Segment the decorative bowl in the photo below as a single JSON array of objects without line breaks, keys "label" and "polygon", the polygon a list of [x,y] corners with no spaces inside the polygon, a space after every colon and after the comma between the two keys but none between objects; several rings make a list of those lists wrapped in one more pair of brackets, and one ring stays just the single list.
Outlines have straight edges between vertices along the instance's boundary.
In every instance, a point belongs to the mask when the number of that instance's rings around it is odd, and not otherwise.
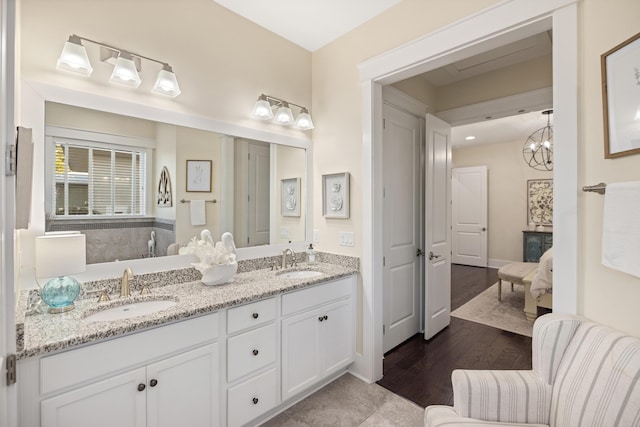
[{"label": "decorative bowl", "polygon": [[207,285],[211,286],[215,285],[219,285],[232,282],[235,274],[237,270],[237,262],[233,262],[232,264],[224,265],[213,265],[202,273],[202,277],[201,282]]}]

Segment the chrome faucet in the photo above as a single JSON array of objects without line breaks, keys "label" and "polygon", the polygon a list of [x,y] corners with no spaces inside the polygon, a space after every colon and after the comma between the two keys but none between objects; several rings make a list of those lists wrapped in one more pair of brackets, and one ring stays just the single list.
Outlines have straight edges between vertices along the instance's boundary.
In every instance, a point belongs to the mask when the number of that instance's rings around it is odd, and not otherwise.
[{"label": "chrome faucet", "polygon": [[292,258],[291,265],[291,267],[295,267],[297,265],[295,257],[295,252],[290,248],[288,248],[283,251],[283,254],[281,268],[283,269],[287,268],[287,254],[291,254]]},{"label": "chrome faucet", "polygon": [[130,288],[130,281],[133,280],[134,276],[132,271],[128,266],[124,271],[121,281],[121,284],[120,297],[127,297],[131,295]]}]

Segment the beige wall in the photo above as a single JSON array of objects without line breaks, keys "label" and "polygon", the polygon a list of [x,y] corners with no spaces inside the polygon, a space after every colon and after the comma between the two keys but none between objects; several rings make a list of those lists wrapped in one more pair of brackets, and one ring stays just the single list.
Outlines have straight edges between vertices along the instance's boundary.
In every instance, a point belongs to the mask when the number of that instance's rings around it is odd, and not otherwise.
[{"label": "beige wall", "polygon": [[452,163],[454,168],[486,165],[488,170],[488,256],[490,265],[496,265],[496,262],[515,261],[522,262],[522,231],[527,229],[526,210],[527,197],[526,192],[528,179],[551,179],[554,175],[550,172],[538,171],[529,167],[525,162],[522,156],[522,147],[525,136],[522,141],[488,144],[453,149],[452,156]]},{"label": "beige wall", "polygon": [[[306,159],[305,150],[296,147],[281,146],[274,146],[272,152],[275,156],[275,175],[275,189],[276,196],[272,198],[273,203],[277,204],[275,212],[275,224],[276,238],[274,243],[285,243],[305,241],[305,221],[306,211],[305,206],[307,195],[303,190],[306,185]],[[283,216],[281,207],[282,197],[282,188],[281,179],[300,178],[299,196],[300,198],[300,216]],[[280,236],[280,228],[285,226],[288,230],[289,236],[285,238]]]}]

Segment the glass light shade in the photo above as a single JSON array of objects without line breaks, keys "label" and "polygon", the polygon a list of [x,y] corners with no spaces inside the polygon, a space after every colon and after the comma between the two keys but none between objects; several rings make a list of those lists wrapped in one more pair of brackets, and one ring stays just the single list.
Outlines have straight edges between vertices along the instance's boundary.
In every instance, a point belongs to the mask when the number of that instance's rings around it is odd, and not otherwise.
[{"label": "glass light shade", "polygon": [[43,286],[41,296],[42,300],[51,307],[49,311],[55,313],[67,311],[74,308],[73,303],[80,291],[80,285],[76,280],[65,275],[80,273],[86,269],[86,245],[85,234],[54,234],[37,237],[35,242],[36,266],[36,277],[54,277]]},{"label": "glass light shade", "polygon": [[310,114],[305,110],[307,109],[303,109],[299,115],[298,113],[298,115],[295,122],[295,127],[302,130],[309,130],[314,128],[314,127]]},{"label": "glass light shade", "polygon": [[116,83],[136,88],[140,85],[141,81],[136,68],[135,64],[130,55],[125,52],[121,52],[117,60],[109,81]]},{"label": "glass light shade", "polygon": [[80,43],[80,39],[76,37],[71,36],[65,44],[61,54],[57,61],[57,66],[55,67],[59,70],[69,71],[87,76],[91,75],[93,69],[88,58],[85,48]]},{"label": "glass light shade", "polygon": [[294,124],[294,118],[291,110],[286,102],[277,110],[275,116],[274,121],[282,125],[288,126]]},{"label": "glass light shade", "polygon": [[255,118],[263,120],[268,120],[274,117],[271,105],[263,94],[256,102],[253,108],[251,115],[254,119]]},{"label": "glass light shade", "polygon": [[154,86],[152,89],[152,92],[172,97],[178,96],[181,92],[177,81],[176,76],[173,72],[170,67],[166,66],[158,73],[158,76]]}]

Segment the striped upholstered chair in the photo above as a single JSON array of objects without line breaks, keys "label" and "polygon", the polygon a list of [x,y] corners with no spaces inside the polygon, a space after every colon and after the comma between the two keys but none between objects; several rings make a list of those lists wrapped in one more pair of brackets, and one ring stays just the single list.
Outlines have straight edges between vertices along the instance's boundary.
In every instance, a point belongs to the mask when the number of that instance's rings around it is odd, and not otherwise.
[{"label": "striped upholstered chair", "polygon": [[533,369],[529,371],[488,371],[457,370],[453,372],[454,406],[428,406],[425,411],[425,425],[432,427],[452,427],[478,425],[527,425],[561,427],[622,426],[640,426],[640,339],[626,335],[620,332],[577,316],[562,314],[546,314],[535,321],[533,333]]}]

